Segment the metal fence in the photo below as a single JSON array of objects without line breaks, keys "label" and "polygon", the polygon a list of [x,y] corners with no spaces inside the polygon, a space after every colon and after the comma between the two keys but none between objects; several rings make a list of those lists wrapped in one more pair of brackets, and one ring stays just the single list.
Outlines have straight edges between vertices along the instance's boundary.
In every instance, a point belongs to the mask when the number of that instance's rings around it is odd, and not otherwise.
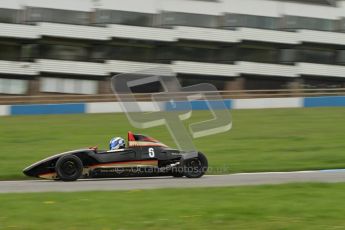
[{"label": "metal fence", "polygon": [[[249,90],[227,91],[218,91],[224,99],[258,98],[270,98],[293,97],[306,97],[329,96],[345,96],[345,88],[335,88],[333,89],[301,89],[263,90]],[[9,104],[28,104],[26,103],[34,104],[65,103],[88,102],[106,102],[117,101],[116,95],[112,94],[84,95],[70,95],[62,94],[58,95],[54,94],[41,94],[43,95],[29,96],[0,96],[0,104],[6,105]],[[141,101],[151,101],[151,93],[139,93],[135,95],[136,100]],[[181,100],[185,99],[186,93],[182,92],[175,92],[175,98],[181,98]],[[164,100],[164,96],[162,99]]]}]

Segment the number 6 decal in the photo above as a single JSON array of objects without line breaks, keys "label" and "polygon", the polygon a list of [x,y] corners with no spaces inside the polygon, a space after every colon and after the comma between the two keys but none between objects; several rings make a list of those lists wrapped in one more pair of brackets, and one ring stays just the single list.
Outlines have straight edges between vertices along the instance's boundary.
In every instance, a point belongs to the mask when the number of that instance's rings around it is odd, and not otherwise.
[{"label": "number 6 decal", "polygon": [[149,154],[149,157],[154,158],[155,157],[154,148],[149,148],[148,150]]}]

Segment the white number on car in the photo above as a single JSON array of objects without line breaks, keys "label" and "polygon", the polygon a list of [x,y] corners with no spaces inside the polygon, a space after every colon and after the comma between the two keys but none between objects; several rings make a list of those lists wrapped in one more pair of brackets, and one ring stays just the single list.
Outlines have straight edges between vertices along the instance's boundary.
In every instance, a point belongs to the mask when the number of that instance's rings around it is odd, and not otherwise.
[{"label": "white number on car", "polygon": [[154,148],[149,148],[148,150],[149,154],[149,157],[154,158],[155,156]]}]

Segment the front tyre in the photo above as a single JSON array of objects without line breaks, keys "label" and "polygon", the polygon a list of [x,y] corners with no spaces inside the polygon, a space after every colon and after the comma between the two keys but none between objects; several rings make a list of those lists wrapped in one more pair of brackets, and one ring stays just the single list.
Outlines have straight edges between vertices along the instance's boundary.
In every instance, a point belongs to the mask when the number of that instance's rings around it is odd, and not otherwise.
[{"label": "front tyre", "polygon": [[83,165],[81,161],[77,156],[71,155],[66,155],[59,158],[55,166],[55,169],[57,173],[58,178],[59,178],[63,181],[74,181],[81,177],[83,169]]},{"label": "front tyre", "polygon": [[184,159],[183,165],[184,175],[188,178],[199,178],[203,176],[206,172],[208,168],[208,161],[206,157],[203,153],[199,152],[198,153],[198,157],[185,160]]}]

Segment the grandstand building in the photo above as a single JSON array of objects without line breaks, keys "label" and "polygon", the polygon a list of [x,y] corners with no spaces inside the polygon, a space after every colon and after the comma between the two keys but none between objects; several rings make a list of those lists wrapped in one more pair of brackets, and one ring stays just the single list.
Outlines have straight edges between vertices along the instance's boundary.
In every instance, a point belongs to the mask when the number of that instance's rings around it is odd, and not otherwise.
[{"label": "grandstand building", "polygon": [[115,73],[132,72],[147,68],[162,66],[170,67],[177,75],[183,86],[204,82],[212,83],[220,90],[287,89],[310,88],[338,88],[345,87],[345,1],[327,0],[281,1],[275,0],[95,0],[0,0],[0,95],[79,94],[103,94],[111,92],[109,80]]}]

